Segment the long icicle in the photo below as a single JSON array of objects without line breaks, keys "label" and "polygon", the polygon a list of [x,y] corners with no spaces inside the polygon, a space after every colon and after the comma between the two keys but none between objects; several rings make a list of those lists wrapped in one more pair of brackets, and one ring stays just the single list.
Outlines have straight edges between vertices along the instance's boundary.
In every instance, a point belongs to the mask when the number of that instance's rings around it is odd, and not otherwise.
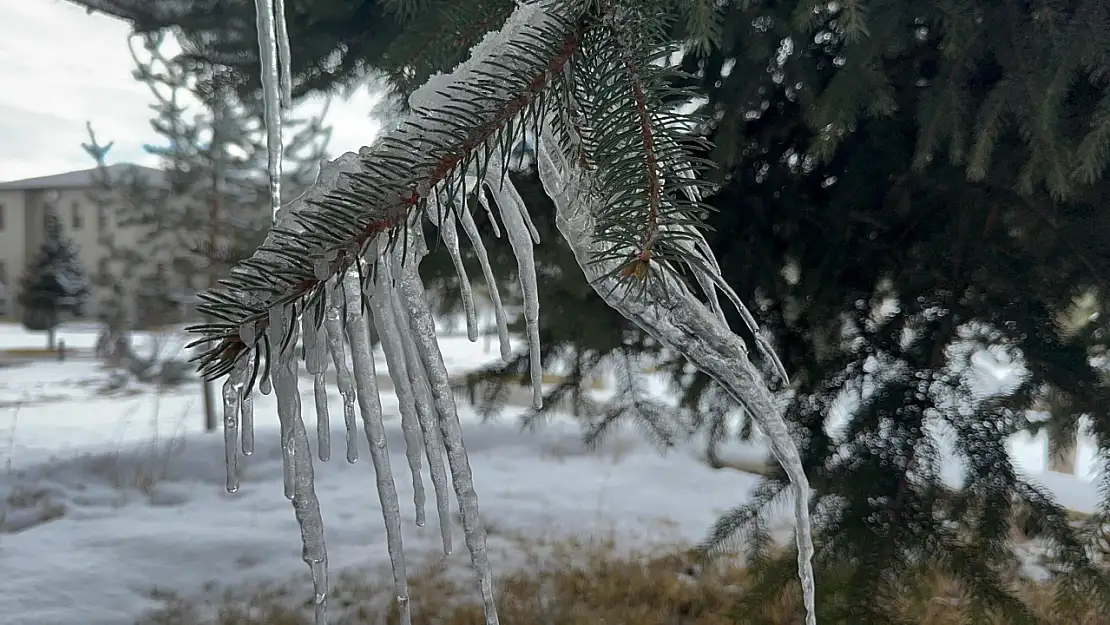
[{"label": "long icicle", "polygon": [[[272,214],[276,215],[281,206],[282,160],[283,156],[281,113],[281,76],[278,64],[278,27],[275,12],[274,0],[255,0],[256,20],[261,63],[261,78],[267,139],[269,184]],[[285,29],[284,22],[281,26],[283,33]]]},{"label": "long icicle", "polygon": [[428,213],[434,220],[459,278],[460,290],[466,322],[468,339],[472,342],[478,341],[478,326],[471,282],[462,259],[458,235],[456,227],[456,212],[465,212],[465,198],[456,198],[456,205],[452,206],[441,194],[436,197],[440,205],[437,210]]},{"label": "long icicle", "polygon": [[[287,312],[279,309],[277,313],[271,313],[271,321],[282,321],[269,329],[273,353],[278,353],[271,367],[274,384],[283,449],[283,463],[288,467],[292,477],[291,499],[302,536],[302,558],[309,565],[314,589],[315,625],[327,625],[327,599],[328,589],[326,545],[319,503],[315,490],[313,461],[306,428],[301,417],[301,405],[298,384],[298,359],[296,355],[297,324],[287,316]],[[292,323],[293,335],[282,349],[281,334]]]},{"label": "long icicle", "polygon": [[494,194],[506,233],[518,265],[519,281],[524,299],[524,315],[529,349],[530,371],[533,394],[533,408],[542,409],[543,402],[541,348],[539,336],[539,306],[538,283],[533,252],[533,242],[523,216],[526,207],[510,178],[502,178],[499,166],[491,164],[487,174],[486,186]]},{"label": "long icicle", "polygon": [[291,55],[290,44],[285,13],[285,0],[273,0],[275,16],[275,36],[277,44],[278,62],[278,67],[280,74],[280,101],[283,109],[291,109],[293,105]]},{"label": "long icicle", "polygon": [[[280,442],[282,450],[282,464],[283,488],[286,498],[291,499],[295,496],[295,461],[296,445],[290,418],[282,416],[284,410],[288,414],[288,404],[284,409],[282,395],[277,395],[280,429]],[[285,351],[281,351],[287,320],[285,306],[274,306],[269,311],[269,325],[267,330],[271,347],[268,358],[269,368],[269,379],[273,383],[275,394],[277,394],[278,376],[282,367],[288,366],[282,359],[286,358]],[[299,407],[299,394],[297,399]]]},{"label": "long icicle", "polygon": [[[511,358],[512,352],[508,329],[507,316],[503,306],[497,281],[492,269],[486,248],[468,207],[460,211],[459,219],[478,258],[489,293],[494,312],[502,360],[508,362]],[[484,197],[484,193],[479,193],[479,197]]]},{"label": "long icicle", "polygon": [[[253,389],[243,385],[240,389],[239,399],[241,414],[241,448],[244,456],[249,456],[254,453],[254,416]],[[245,357],[247,370],[259,366],[256,357],[249,351]]]},{"label": "long icicle", "polygon": [[[254,437],[253,382],[240,384],[238,391],[238,397],[241,425],[241,449],[244,456],[252,456],[254,449]],[[260,368],[260,359],[255,351],[251,350],[246,353],[242,365],[245,370],[244,377],[251,374],[255,367]],[[255,340],[255,325],[251,323],[240,326],[240,336],[245,344],[252,344]]]},{"label": "long icicle", "polygon": [[[427,249],[409,249],[408,254],[410,262],[402,267],[402,275],[397,284],[400,300],[405,306],[412,335],[429,380],[440,424],[464,530],[464,539],[470,552],[472,565],[477,575],[484,608],[486,625],[499,625],[495,602],[492,571],[486,547],[486,534],[481,519],[468,456],[464,443],[462,430],[448,374],[435,334],[434,320],[427,303],[425,291],[417,270],[417,263]],[[408,238],[417,245],[422,244],[422,238],[415,233]],[[401,250],[397,248],[394,262],[399,262]]]},{"label": "long icicle", "polygon": [[351,373],[348,367],[344,337],[344,312],[342,306],[343,292],[338,284],[328,292],[323,325],[326,336],[326,341],[336,373],[337,385],[343,401],[345,432],[346,430],[346,457],[349,464],[358,460],[357,439],[357,429],[355,413],[355,388]]},{"label": "long icicle", "polygon": [[422,431],[427,459],[436,499],[437,511],[444,553],[449,555],[454,551],[450,517],[450,495],[441,433],[426,370],[421,361],[406,313],[398,295],[393,288],[393,265],[400,264],[389,258],[383,271],[379,272],[379,285],[387,297],[382,298],[383,306],[388,305],[391,318],[406,365],[407,378],[403,381],[412,392],[419,424]]},{"label": "long icicle", "polygon": [[302,317],[302,338],[306,370],[313,376],[314,403],[317,421],[317,453],[321,461],[326,462],[330,460],[331,451],[330,438],[330,420],[325,378],[327,362],[326,347],[327,340],[322,327],[322,320],[316,319],[316,307],[306,307]]},{"label": "long icicle", "polygon": [[[416,406],[415,396],[405,359],[403,343],[392,311],[391,294],[388,288],[388,270],[379,270],[375,278],[374,292],[369,300],[372,318],[379,337],[381,346],[398,401],[402,427],[406,443],[406,455],[413,484],[416,525],[422,527],[426,525],[426,496],[422,475],[421,450],[425,445]],[[438,469],[443,475],[440,479],[441,487],[436,494],[446,502],[448,498],[445,471],[441,455]],[[429,457],[429,465],[434,463]]]},{"label": "long icicle", "polygon": [[223,414],[223,426],[225,449],[226,490],[231,493],[237,492],[239,488],[238,465],[238,451],[240,420],[240,397],[243,391],[244,381],[247,370],[247,360],[241,359],[234,367],[222,386]]},{"label": "long icicle", "polygon": [[352,272],[343,277],[342,286],[346,296],[346,322],[345,327],[351,349],[352,363],[358,403],[375,473],[377,489],[385,525],[388,551],[391,563],[400,621],[401,625],[411,625],[411,613],[402,536],[401,515],[398,496],[389,458],[381,404],[377,386],[375,366],[365,314],[362,308],[362,286],[357,275]]}]

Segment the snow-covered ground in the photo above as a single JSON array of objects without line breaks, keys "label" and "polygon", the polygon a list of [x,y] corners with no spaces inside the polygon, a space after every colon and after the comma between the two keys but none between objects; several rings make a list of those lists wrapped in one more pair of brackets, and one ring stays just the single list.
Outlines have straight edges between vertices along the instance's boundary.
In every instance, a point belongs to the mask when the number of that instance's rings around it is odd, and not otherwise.
[{"label": "snow-covered ground", "polygon": [[[240,460],[242,487],[233,495],[224,491],[223,436],[203,433],[198,383],[163,393],[148,389],[108,396],[101,391],[106,374],[92,358],[63,361],[43,360],[0,368],[0,620],[7,625],[118,625],[130,623],[158,604],[151,596],[156,588],[190,596],[211,584],[245,585],[291,581],[309,596],[308,569],[300,559],[300,538],[290,503],[284,498],[273,396],[256,397],[257,452]],[[459,406],[483,516],[489,531],[496,565],[512,564],[513,544],[507,536],[612,535],[631,544],[700,540],[721,511],[743,502],[757,478],[737,471],[709,469],[695,447],[682,447],[664,456],[632,432],[617,434],[596,452],[582,448],[578,427],[567,418],[555,418],[547,427],[522,433],[510,408],[497,422],[483,423],[470,409]],[[360,438],[360,462],[347,465],[340,450],[328,464],[317,463],[316,474],[333,571],[379,569],[387,565],[384,529],[365,438]],[[427,527],[417,528],[398,418],[388,421],[392,470],[403,504],[405,550],[417,561],[442,557],[433,502],[429,507]],[[1089,470],[1074,478],[1043,473],[1044,440],[1014,440],[1013,451],[1019,465],[1058,493],[1068,507],[1089,512],[1098,500]],[[456,375],[496,359],[498,350],[454,336],[441,338],[448,368]],[[0,325],[0,348],[42,346],[43,336]],[[96,337],[91,329],[75,327],[61,333],[69,346],[91,347]],[[736,445],[725,453],[757,461],[766,452],[757,445]],[[456,550],[447,560],[463,566],[467,559],[458,522],[454,522]],[[385,414],[396,415],[396,398],[383,392]],[[312,407],[311,384],[305,384],[302,405]],[[305,409],[309,432],[314,431],[312,410]],[[342,446],[343,434],[335,431],[332,445]],[[342,414],[337,396],[330,413]]]}]

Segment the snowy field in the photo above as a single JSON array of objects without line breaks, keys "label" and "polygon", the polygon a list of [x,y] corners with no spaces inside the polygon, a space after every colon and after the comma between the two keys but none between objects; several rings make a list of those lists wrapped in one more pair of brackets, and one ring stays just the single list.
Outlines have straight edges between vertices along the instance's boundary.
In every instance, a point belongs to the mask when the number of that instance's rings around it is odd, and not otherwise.
[{"label": "snowy field", "polygon": [[[126,625],[160,604],[151,597],[155,589],[190,595],[215,585],[248,585],[286,581],[310,596],[307,566],[300,560],[301,540],[289,501],[284,498],[273,396],[256,397],[257,452],[240,460],[241,488],[235,495],[224,491],[223,436],[203,433],[198,383],[168,392],[139,388],[104,393],[106,373],[93,358],[78,357],[62,362],[43,360],[0,366],[0,592],[0,614],[5,625]],[[546,427],[522,433],[510,407],[497,422],[485,423],[463,405],[459,406],[485,524],[489,531],[495,565],[513,565],[513,534],[541,537],[613,535],[630,545],[698,541],[721,512],[742,502],[758,478],[737,471],[708,469],[694,444],[663,456],[632,432],[618,434],[595,452],[582,448],[578,427],[567,418],[556,418]],[[359,461],[351,466],[342,457],[343,432],[333,431],[333,460],[315,469],[334,577],[344,570],[379,571],[388,564],[383,524],[365,438],[360,438]],[[414,560],[430,562],[442,557],[434,504],[429,504],[427,527],[415,527],[412,493],[394,396],[383,392],[393,471],[402,502],[406,550]],[[1098,502],[1092,472],[1084,468],[1077,477],[1044,474],[1044,441],[1025,438],[1011,442],[1015,459],[1022,468],[1057,493],[1069,508],[1090,512]],[[459,374],[495,359],[497,350],[453,336],[441,338],[450,373]],[[42,347],[44,337],[0,324],[0,349]],[[92,328],[72,327],[60,333],[70,347],[90,349],[96,337]],[[766,453],[758,444],[734,445],[726,454],[759,460]],[[460,524],[454,522],[456,550],[447,560],[462,567],[467,560]],[[311,383],[302,385],[302,404],[312,406]],[[1079,457],[1088,465],[1094,452],[1084,443]],[[337,392],[333,393],[332,415],[342,414]],[[306,409],[306,426],[313,432],[312,410]],[[152,345],[157,337],[143,337],[141,343]]]}]

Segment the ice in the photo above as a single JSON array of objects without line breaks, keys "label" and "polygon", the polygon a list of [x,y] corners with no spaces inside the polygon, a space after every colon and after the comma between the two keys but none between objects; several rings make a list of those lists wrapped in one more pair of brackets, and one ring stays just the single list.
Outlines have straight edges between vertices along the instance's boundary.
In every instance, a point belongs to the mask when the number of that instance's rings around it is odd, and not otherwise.
[{"label": "ice", "polygon": [[278,61],[278,67],[281,79],[281,105],[284,110],[293,108],[291,55],[290,44],[285,15],[285,0],[274,0],[275,24],[275,36],[277,41]]},{"label": "ice", "polygon": [[442,438],[427,373],[419,355],[405,309],[392,285],[393,265],[399,265],[399,260],[386,257],[383,261],[387,264],[386,271],[380,272],[379,291],[387,296],[381,299],[382,314],[392,317],[387,324],[395,338],[391,341],[399,347],[404,358],[407,377],[403,378],[391,369],[390,374],[396,386],[406,386],[412,396],[422,434],[436,501],[443,551],[449,555],[454,550],[450,520],[450,495],[444,458]]},{"label": "ice", "polygon": [[[253,389],[244,384],[240,390],[241,434],[241,448],[244,456],[251,456],[254,451],[254,406]],[[252,353],[248,352],[246,357],[248,371],[252,368],[260,365]]]},{"label": "ice", "polygon": [[341,307],[343,294],[337,280],[335,287],[328,291],[323,325],[326,336],[326,341],[336,373],[337,385],[343,401],[344,420],[346,435],[346,458],[349,463],[355,463],[359,457],[356,443],[357,429],[355,418],[355,388],[351,373],[348,368],[344,336],[344,313]]},{"label": "ice", "polygon": [[623,291],[628,288],[613,276],[614,264],[621,261],[596,262],[604,250],[594,238],[594,213],[598,198],[588,190],[596,187],[585,172],[559,154],[553,131],[547,131],[540,143],[537,161],[542,184],[555,203],[557,226],[572,249],[580,266],[598,294],[612,307],[662,343],[676,350],[722,385],[746,409],[769,440],[773,454],[784,469],[791,483],[794,496],[798,568],[807,614],[806,625],[816,625],[813,570],[812,566],[813,548],[809,508],[810,490],[797,448],[781,411],[760,373],[748,358],[743,342],[683,285],[669,275],[661,275],[658,280],[644,282],[648,292],[637,297],[626,296]]},{"label": "ice", "polygon": [[416,267],[425,250],[409,250],[413,261],[403,266],[402,275],[397,283],[399,299],[405,310],[411,330],[411,335],[427,376],[439,421],[464,530],[464,539],[471,556],[471,562],[477,575],[487,625],[498,625],[498,618],[495,603],[492,570],[487,552],[486,535],[480,516],[468,455],[464,444],[461,426],[448,374],[436,338],[433,317],[427,304],[426,295]]},{"label": "ice", "polygon": [[283,463],[283,485],[285,497],[292,499],[295,494],[295,463],[296,443],[294,436],[290,412],[295,395],[299,408],[299,397],[296,387],[296,377],[292,381],[293,387],[280,388],[279,379],[282,370],[295,367],[295,355],[291,340],[289,345],[284,345],[284,331],[286,320],[286,312],[283,306],[273,306],[269,312],[269,324],[267,331],[269,336],[270,352],[268,358],[270,370],[270,377],[278,404],[278,413],[281,432],[281,443]]},{"label": "ice", "polygon": [[429,215],[438,228],[440,235],[451,258],[460,281],[460,288],[466,322],[468,339],[476,342],[478,338],[478,331],[475,306],[471,282],[465,268],[462,258],[456,226],[456,212],[461,213],[467,212],[465,197],[454,198],[454,207],[441,196],[438,210],[429,211]]},{"label": "ice", "polygon": [[[393,315],[388,270],[378,272],[375,277],[374,291],[370,298],[370,308],[373,322],[378,334],[390,376],[394,383],[405,441],[405,453],[412,480],[416,525],[422,527],[426,524],[426,496],[422,475],[420,454],[424,446],[424,437],[422,433],[412,383],[406,366],[403,342]],[[439,491],[446,509],[447,502],[446,475],[440,479],[441,487]],[[444,471],[441,459],[440,472]]]},{"label": "ice", "polygon": [[[280,350],[273,366],[274,384],[283,453],[283,477],[287,497],[291,498],[302,539],[302,559],[309,565],[314,589],[315,625],[327,625],[327,552],[319,503],[315,490],[314,468],[306,428],[301,416],[301,405],[298,384],[298,361],[296,354],[297,325],[287,311],[278,309],[271,313],[271,322],[278,319],[282,324],[270,327],[272,344]],[[293,336],[283,346],[274,329],[287,327],[285,323],[292,324]]]},{"label": "ice", "polygon": [[306,369],[313,377],[314,400],[317,422],[318,455],[321,461],[326,462],[330,460],[331,451],[330,438],[330,426],[325,377],[327,362],[327,341],[321,320],[316,318],[316,307],[307,307],[302,317],[302,331]]},{"label": "ice", "polygon": [[[511,358],[511,344],[509,339],[507,317],[502,303],[497,280],[493,273],[489,260],[488,254],[472,216],[468,211],[463,211],[459,218],[478,257],[494,311],[501,356],[504,361],[508,362]],[[481,203],[490,214],[490,220],[496,229],[496,223],[492,215],[492,209],[485,197],[485,193],[481,192],[477,194]],[[500,236],[500,231],[495,229],[495,235]]]},{"label": "ice", "polygon": [[343,278],[343,286],[346,296],[346,331],[350,343],[354,377],[357,388],[357,396],[376,479],[377,490],[385,524],[388,550],[397,596],[404,599],[398,601],[400,625],[411,625],[406,567],[402,537],[401,518],[398,496],[393,477],[386,444],[382,410],[376,382],[376,374],[367,325],[361,305],[361,295],[362,287],[358,275],[351,271]]},{"label": "ice", "polygon": [[275,0],[255,0],[258,39],[260,49],[261,73],[268,156],[268,171],[272,213],[276,215],[281,206],[281,189],[283,149],[281,127],[281,71],[278,65],[278,29],[285,31],[284,22],[279,28],[275,15]]},{"label": "ice", "polygon": [[539,306],[538,283],[533,252],[533,242],[524,218],[527,208],[511,180],[501,175],[501,167],[492,163],[487,174],[486,187],[495,197],[507,235],[517,262],[519,279],[524,299],[524,315],[529,349],[530,371],[533,393],[533,406],[537,409],[542,408],[543,401],[541,348],[539,334]]},{"label": "ice", "polygon": [[240,421],[240,398],[243,391],[245,376],[247,372],[247,365],[245,357],[238,362],[227,377],[222,387],[224,448],[226,474],[226,488],[228,492],[235,493],[239,488],[238,465],[238,452]]}]

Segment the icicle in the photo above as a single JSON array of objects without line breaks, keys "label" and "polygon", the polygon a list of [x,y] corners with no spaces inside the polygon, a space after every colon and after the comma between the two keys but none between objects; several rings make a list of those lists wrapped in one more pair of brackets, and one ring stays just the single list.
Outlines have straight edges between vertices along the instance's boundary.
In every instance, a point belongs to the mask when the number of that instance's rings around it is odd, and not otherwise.
[{"label": "icicle", "polygon": [[[456,225],[456,210],[453,210],[448,201],[441,194],[436,196],[439,205],[436,209],[428,211],[428,215],[438,229],[442,240],[454,265],[460,281],[460,288],[466,322],[468,339],[472,342],[478,341],[478,330],[475,306],[471,283],[462,259]],[[456,198],[457,212],[465,212],[465,198]]]},{"label": "icicle", "polygon": [[533,406],[537,409],[542,408],[543,401],[541,349],[539,337],[539,306],[538,285],[531,238],[524,220],[525,205],[511,181],[507,179],[502,180],[498,166],[491,166],[487,175],[487,184],[494,193],[506,232],[517,261],[519,278],[524,300],[524,315],[529,349],[531,378],[533,393]]},{"label": "icicle", "polygon": [[[404,346],[392,310],[392,295],[389,289],[389,278],[385,269],[377,273],[375,280],[375,290],[369,300],[372,317],[398,400],[401,422],[406,444],[406,455],[413,484],[416,525],[422,527],[426,525],[426,495],[422,478],[420,453],[424,443],[413,387],[405,360]],[[442,496],[444,505],[448,505],[448,496],[445,471],[441,455],[434,453],[435,457],[429,456],[429,466],[433,466],[435,458],[439,458],[440,485],[437,496]],[[429,453],[438,452],[438,441]],[[450,528],[448,523],[448,542],[450,537]],[[430,415],[427,422],[432,423],[433,419]],[[380,262],[388,262],[384,257]]]},{"label": "icicle", "polygon": [[[268,154],[268,171],[272,213],[276,215],[281,206],[281,187],[283,150],[281,128],[281,86],[280,69],[278,65],[278,42],[274,0],[255,0],[258,39],[260,48],[261,72]],[[280,28],[284,30],[284,23]]]},{"label": "icicle", "polygon": [[773,347],[763,335],[755,318],[732,287],[723,279],[720,266],[702,232],[690,224],[681,228],[685,235],[680,244],[685,246],[692,252],[700,255],[702,261],[706,263],[707,271],[696,271],[696,277],[700,288],[706,293],[713,311],[723,323],[727,324],[723,309],[721,309],[717,295],[717,290],[722,291],[740,315],[746,326],[752,334],[757,348],[762,356],[768,360],[784,383],[789,383],[789,377],[784,366]]},{"label": "icicle", "polygon": [[479,189],[477,195],[480,205],[484,208],[496,239],[501,237],[501,232],[494,214],[492,207],[489,202],[483,189]]},{"label": "icicle", "polygon": [[[272,383],[269,374],[263,374],[259,382],[259,390],[264,395],[270,395],[272,391]],[[267,357],[267,365],[272,366],[269,355]]]},{"label": "icicle", "polygon": [[247,363],[243,360],[239,360],[235,365],[222,386],[223,412],[223,426],[225,449],[226,485],[227,492],[233,493],[239,490],[238,465],[238,442],[240,410],[240,398],[244,384],[244,379],[247,369]]},{"label": "icicle", "polygon": [[535,245],[539,245],[541,243],[539,233],[535,226],[531,216],[522,200],[519,205],[521,215],[529,233],[530,237]]},{"label": "icicle", "polygon": [[357,397],[376,478],[377,489],[385,524],[388,551],[391,562],[401,625],[411,625],[411,619],[406,568],[401,530],[401,516],[398,498],[386,445],[386,435],[376,380],[374,361],[366,320],[361,305],[361,286],[358,276],[351,272],[342,280],[346,296],[347,335],[350,343],[354,378],[357,389]]},{"label": "icicle", "polygon": [[[464,530],[464,536],[479,583],[487,625],[499,625],[495,604],[492,571],[486,547],[486,534],[481,520],[468,457],[464,444],[461,426],[447,370],[435,336],[433,317],[428,307],[423,285],[420,280],[415,261],[423,255],[424,250],[411,250],[414,262],[404,267],[402,277],[398,282],[399,299],[407,309],[410,331],[429,381],[439,420]],[[514,230],[507,229],[511,237]]]},{"label": "icicle", "polygon": [[[465,209],[460,212],[460,220],[478,258],[494,310],[501,356],[506,363],[511,359],[511,346],[508,331],[507,316],[504,309],[499,291],[497,280],[493,273],[489,260],[488,254],[472,216],[469,210]],[[485,191],[480,189],[479,196],[484,197]]]},{"label": "icicle", "polygon": [[[306,429],[302,419],[295,346],[297,330],[296,320],[286,316],[285,311],[275,307],[271,312],[271,342],[274,349],[279,351],[272,368],[283,450],[283,464],[292,479],[286,486],[286,493],[291,499],[302,536],[302,558],[310,567],[314,590],[315,624],[327,625],[327,597],[328,589],[326,545],[318,498],[315,492],[313,462]],[[281,346],[281,335],[288,327],[292,325],[293,335],[283,350]],[[274,320],[282,322],[273,326]]]},{"label": "icicle", "polygon": [[387,325],[391,334],[395,336],[396,347],[400,349],[398,356],[404,359],[407,377],[402,378],[399,371],[395,376],[391,365],[391,375],[397,387],[406,386],[412,395],[418,421],[422,433],[437,505],[437,511],[444,553],[450,555],[453,551],[453,542],[450,518],[450,496],[446,468],[444,463],[442,437],[426,372],[419,355],[405,311],[396,292],[392,289],[392,265],[400,266],[399,256],[387,261],[387,270],[380,274],[379,285],[382,295],[382,314],[391,317]]},{"label": "icicle", "polygon": [[321,325],[322,320],[316,319],[315,307],[306,307],[302,319],[302,332],[306,370],[313,376],[314,400],[317,422],[318,455],[321,461],[326,462],[330,460],[330,422],[325,377],[327,361],[326,352],[326,341]]},{"label": "icicle", "polygon": [[[248,389],[245,384],[239,384],[239,409],[241,425],[242,448],[244,457],[254,453],[254,389]],[[247,351],[245,358],[243,376],[258,375],[258,371],[252,371],[259,367],[259,360],[253,351]]]},{"label": "icicle", "polygon": [[241,414],[241,435],[242,439],[241,446],[242,452],[244,456],[251,456],[254,451],[254,437],[253,418],[254,414],[253,405],[253,390],[247,391],[245,387],[240,398]]},{"label": "icicle", "polygon": [[274,0],[275,18],[275,35],[277,43],[281,90],[281,105],[284,110],[293,108],[292,97],[292,76],[290,44],[285,15],[285,0]]},{"label": "icicle", "polygon": [[809,510],[810,488],[798,450],[774,397],[759,372],[747,357],[743,341],[699,302],[684,285],[674,280],[647,283],[649,291],[642,297],[627,297],[611,272],[617,260],[598,262],[605,250],[594,238],[595,217],[593,213],[599,200],[588,191],[592,186],[587,174],[562,156],[552,131],[547,129],[539,145],[537,161],[541,182],[555,204],[557,226],[574,253],[580,267],[599,295],[612,307],[662,343],[678,351],[700,369],[718,381],[753,417],[769,440],[774,454],[790,480],[795,498],[796,541],[798,548],[798,573],[803,593],[807,625],[816,625],[812,530]]},{"label": "icicle", "polygon": [[[292,338],[286,349],[282,350],[286,320],[284,306],[270,307],[268,332],[271,349],[269,357],[270,377],[274,383],[275,391],[279,390],[278,378],[280,370],[292,366],[285,360],[295,360]],[[282,449],[282,465],[284,493],[287,498],[292,499],[295,493],[295,443],[291,426],[287,419],[282,419],[282,403],[290,401],[287,397],[283,398],[281,394],[277,393],[277,399],[279,408],[280,432],[280,442]],[[299,406],[299,394],[297,400]]]},{"label": "icicle", "polygon": [[347,362],[344,338],[344,317],[340,301],[343,296],[339,282],[326,294],[327,300],[323,326],[325,330],[327,346],[336,372],[337,384],[343,401],[346,436],[346,457],[349,464],[358,460],[357,439],[357,427],[355,419],[355,388]]}]

